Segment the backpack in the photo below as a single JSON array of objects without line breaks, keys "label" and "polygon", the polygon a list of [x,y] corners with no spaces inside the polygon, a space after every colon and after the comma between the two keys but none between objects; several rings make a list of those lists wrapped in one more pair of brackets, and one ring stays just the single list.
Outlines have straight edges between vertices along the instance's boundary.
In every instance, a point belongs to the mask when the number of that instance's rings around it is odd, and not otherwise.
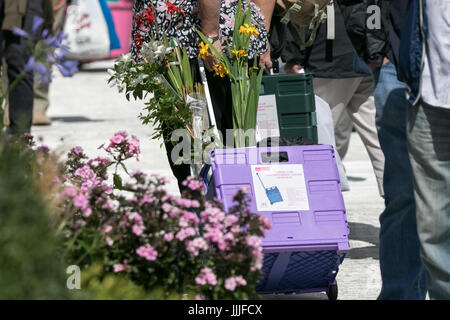
[{"label": "backpack", "polygon": [[[334,0],[277,0],[274,14],[279,15],[283,24],[288,25],[289,28],[296,41],[302,50],[306,47],[312,45],[315,39],[317,31],[321,23],[323,23],[327,18],[327,6],[330,7]],[[306,28],[312,31],[308,40],[305,39]],[[299,31],[290,24],[289,21],[301,27]]]}]

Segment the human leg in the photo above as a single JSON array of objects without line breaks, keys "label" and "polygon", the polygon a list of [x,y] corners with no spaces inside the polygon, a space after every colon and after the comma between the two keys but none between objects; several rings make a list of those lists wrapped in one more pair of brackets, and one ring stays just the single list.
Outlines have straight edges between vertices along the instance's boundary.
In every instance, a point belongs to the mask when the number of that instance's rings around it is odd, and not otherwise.
[{"label": "human leg", "polygon": [[347,111],[354,125],[356,131],[360,137],[366,149],[372,164],[373,169],[377,180],[377,185],[381,196],[384,196],[383,185],[383,177],[385,157],[381,149],[375,123],[375,114],[376,112],[373,93],[374,93],[374,83],[372,77],[364,77],[351,99],[347,107]]},{"label": "human leg", "polygon": [[425,267],[420,256],[420,245],[417,229],[413,182],[413,174],[408,154],[406,132],[407,111],[408,105],[405,94],[405,85],[397,79],[397,73],[394,65],[388,61],[381,69],[375,72],[375,90],[374,94],[376,109],[376,122],[380,144],[385,156],[385,163],[383,179],[383,184],[385,195],[385,209],[380,216],[379,254],[382,283],[382,288],[378,298],[383,300],[390,299],[409,299],[420,300],[425,299],[427,290],[426,285]]},{"label": "human leg", "polygon": [[420,242],[421,256],[426,268],[428,290],[431,299],[450,299],[450,110],[432,106],[420,101],[417,105],[409,108],[408,113],[408,127],[407,133],[409,154],[414,175],[414,192],[416,203],[416,211],[418,231]]}]

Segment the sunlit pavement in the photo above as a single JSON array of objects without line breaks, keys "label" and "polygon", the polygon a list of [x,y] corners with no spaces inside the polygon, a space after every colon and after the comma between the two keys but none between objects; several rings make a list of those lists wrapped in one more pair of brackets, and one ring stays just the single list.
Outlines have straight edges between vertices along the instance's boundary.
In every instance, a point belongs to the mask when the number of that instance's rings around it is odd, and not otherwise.
[{"label": "sunlit pavement", "polygon": [[[98,147],[107,141],[117,131],[124,130],[137,136],[141,143],[141,154],[139,163],[131,159],[128,164],[130,169],[139,169],[145,172],[161,174],[169,179],[168,192],[175,194],[179,192],[167,161],[165,150],[160,141],[150,140],[153,132],[151,126],[143,126],[138,118],[144,104],[139,101],[128,102],[123,94],[119,94],[115,88],[110,88],[107,83],[108,75],[105,69],[112,66],[111,61],[91,63],[72,78],[63,78],[57,74],[51,87],[51,104],[47,115],[52,119],[52,126],[33,126],[32,133],[53,150],[60,152],[62,157],[74,146],[81,146],[88,155],[95,156],[104,154]],[[379,216],[384,206],[383,200],[379,195],[374,174],[368,156],[358,135],[353,133],[349,149],[344,164],[352,190],[344,193],[350,232],[350,241],[351,249],[340,268],[337,278],[340,299],[376,299],[381,287],[378,252]],[[266,296],[269,299],[326,299],[324,292],[319,294]]]}]

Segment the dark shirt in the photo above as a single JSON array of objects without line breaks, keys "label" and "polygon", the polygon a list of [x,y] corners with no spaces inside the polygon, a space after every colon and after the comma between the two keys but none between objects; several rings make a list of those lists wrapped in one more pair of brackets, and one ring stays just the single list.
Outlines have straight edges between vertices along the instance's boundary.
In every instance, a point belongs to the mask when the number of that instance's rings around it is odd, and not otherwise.
[{"label": "dark shirt", "polygon": [[410,0],[390,0],[390,8],[388,26],[389,38],[391,50],[388,52],[387,56],[391,62],[398,66],[399,52],[400,43],[401,35],[401,31],[403,27],[405,18],[406,17],[409,5]]}]

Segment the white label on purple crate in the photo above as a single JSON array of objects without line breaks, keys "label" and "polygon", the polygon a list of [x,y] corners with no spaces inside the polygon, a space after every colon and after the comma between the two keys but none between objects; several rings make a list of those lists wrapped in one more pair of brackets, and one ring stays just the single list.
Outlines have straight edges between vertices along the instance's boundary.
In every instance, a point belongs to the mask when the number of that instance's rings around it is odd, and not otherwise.
[{"label": "white label on purple crate", "polygon": [[279,137],[280,135],[277,110],[276,95],[265,95],[259,97],[259,101],[257,113],[257,124],[259,136],[258,137],[258,142],[269,137]]},{"label": "white label on purple crate", "polygon": [[254,191],[258,211],[309,211],[309,204],[304,172],[302,164],[285,164],[283,165],[276,164],[272,165],[251,165]]}]

